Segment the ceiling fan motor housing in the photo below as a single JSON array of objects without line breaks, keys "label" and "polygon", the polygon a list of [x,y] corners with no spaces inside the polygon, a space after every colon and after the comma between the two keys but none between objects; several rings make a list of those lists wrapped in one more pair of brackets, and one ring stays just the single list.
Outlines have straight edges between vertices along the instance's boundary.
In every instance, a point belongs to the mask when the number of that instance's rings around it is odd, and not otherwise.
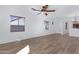
[{"label": "ceiling fan motor housing", "polygon": [[44,7],[43,5],[41,11],[46,11],[48,7],[48,5],[45,5]]}]

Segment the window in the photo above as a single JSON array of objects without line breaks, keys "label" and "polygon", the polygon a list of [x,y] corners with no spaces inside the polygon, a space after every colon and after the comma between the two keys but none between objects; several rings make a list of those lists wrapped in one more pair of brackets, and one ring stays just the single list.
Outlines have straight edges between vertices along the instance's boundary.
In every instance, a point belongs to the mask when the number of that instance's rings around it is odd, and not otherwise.
[{"label": "window", "polygon": [[45,20],[44,22],[45,28],[45,30],[49,30],[49,21]]},{"label": "window", "polygon": [[10,15],[10,20],[11,18],[10,23],[10,32],[21,32],[25,31],[25,17],[16,16],[12,15]]}]

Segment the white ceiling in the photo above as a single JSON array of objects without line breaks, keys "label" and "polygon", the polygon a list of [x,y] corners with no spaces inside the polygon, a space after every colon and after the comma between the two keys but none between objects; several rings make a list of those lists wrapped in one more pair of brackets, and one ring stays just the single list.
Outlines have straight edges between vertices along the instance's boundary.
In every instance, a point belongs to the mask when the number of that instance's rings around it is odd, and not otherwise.
[{"label": "white ceiling", "polygon": [[[75,15],[79,16],[79,5],[49,5],[48,9],[53,10],[51,9],[55,9],[57,11],[54,13],[50,12],[52,13],[48,13],[52,16],[53,15],[56,17],[74,17]],[[4,6],[8,8],[9,6],[10,8],[8,9],[15,8],[13,7],[18,7],[18,8],[20,7],[23,11],[25,8],[25,13],[26,13],[31,16],[34,16],[35,14],[35,18],[37,13],[39,13],[34,11],[30,8],[34,8],[40,10],[41,9],[43,5],[10,5],[8,6]],[[0,7],[4,7],[2,6],[0,6]],[[18,9],[18,11],[19,10],[21,9]],[[13,10],[14,9],[12,9],[12,10]]]}]

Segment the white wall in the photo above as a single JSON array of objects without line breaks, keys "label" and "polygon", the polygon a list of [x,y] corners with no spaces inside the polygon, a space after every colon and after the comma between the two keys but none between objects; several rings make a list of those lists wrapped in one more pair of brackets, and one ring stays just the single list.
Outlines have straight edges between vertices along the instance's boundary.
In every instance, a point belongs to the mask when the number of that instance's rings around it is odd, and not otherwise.
[{"label": "white wall", "polygon": [[[73,28],[73,23],[72,22],[74,20],[74,17],[71,16],[71,17],[66,17],[66,19],[65,18],[63,24],[64,22],[68,22],[68,32],[69,32],[69,36],[73,36],[73,37],[79,37],[79,29],[75,29],[75,28]],[[65,32],[65,28],[63,32]],[[62,28],[64,28],[63,26]],[[67,20],[65,21],[65,20]]]},{"label": "white wall", "polygon": [[[69,32],[69,35],[72,36],[79,36],[79,30],[74,31],[75,29],[72,29],[71,23],[70,23],[73,18],[72,17],[70,18],[66,17],[66,18],[63,16],[60,15],[63,15],[65,12],[66,15],[67,10],[66,12],[62,11],[64,12],[62,13],[61,14],[62,10],[65,10],[65,9],[59,9],[58,11],[58,7],[60,8],[61,7],[65,8],[63,7],[65,6],[57,6],[56,13],[58,14],[54,14],[52,13],[47,16],[43,15],[44,14],[36,15],[38,12],[34,11],[31,10],[32,6],[33,7],[37,9],[41,8],[41,6],[39,5],[35,6],[37,5],[33,6],[35,5],[32,5],[28,6],[30,5],[26,6],[19,6],[21,5],[18,6],[14,5],[16,6],[12,6],[8,5],[10,6],[6,5],[8,6],[0,6],[0,44],[14,41],[19,41],[20,40],[34,37],[46,35],[56,33],[64,34],[65,32],[64,23],[67,22],[68,22],[69,26],[68,28]],[[9,15],[13,15],[26,17],[25,22],[25,32],[10,32],[10,19]],[[49,21],[49,30],[45,30],[44,23],[44,22],[42,21],[47,20]],[[60,16],[59,18],[56,16]],[[53,21],[54,24],[52,24]],[[66,5],[65,7],[67,8]],[[54,7],[56,7],[55,5]]]},{"label": "white wall", "polygon": [[72,19],[69,23],[69,35],[75,37],[79,37],[79,29],[73,28],[73,26]]},{"label": "white wall", "polygon": [[[32,11],[30,8],[34,7],[32,6],[0,6],[0,44],[14,41],[18,40],[18,41],[22,39],[25,39],[39,36],[51,34],[53,33],[53,30],[54,26],[52,25],[51,24],[52,19],[47,18],[49,17],[46,18],[46,16],[44,16],[40,14],[41,15],[36,15],[36,12]],[[9,15],[13,15],[26,17],[25,22],[25,32],[10,32],[10,19]],[[48,27],[50,27],[48,31],[44,29],[44,22],[43,21],[45,20],[49,20],[50,24],[50,26]]]}]

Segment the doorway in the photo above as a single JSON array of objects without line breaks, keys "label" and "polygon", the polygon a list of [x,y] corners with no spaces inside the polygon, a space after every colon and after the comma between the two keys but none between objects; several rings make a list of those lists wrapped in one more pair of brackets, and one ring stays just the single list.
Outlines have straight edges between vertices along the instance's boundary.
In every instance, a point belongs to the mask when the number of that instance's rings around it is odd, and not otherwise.
[{"label": "doorway", "polygon": [[65,35],[66,33],[68,36],[69,32],[68,27],[68,22],[65,22],[65,27],[64,25],[65,29],[64,33],[65,31]]}]

